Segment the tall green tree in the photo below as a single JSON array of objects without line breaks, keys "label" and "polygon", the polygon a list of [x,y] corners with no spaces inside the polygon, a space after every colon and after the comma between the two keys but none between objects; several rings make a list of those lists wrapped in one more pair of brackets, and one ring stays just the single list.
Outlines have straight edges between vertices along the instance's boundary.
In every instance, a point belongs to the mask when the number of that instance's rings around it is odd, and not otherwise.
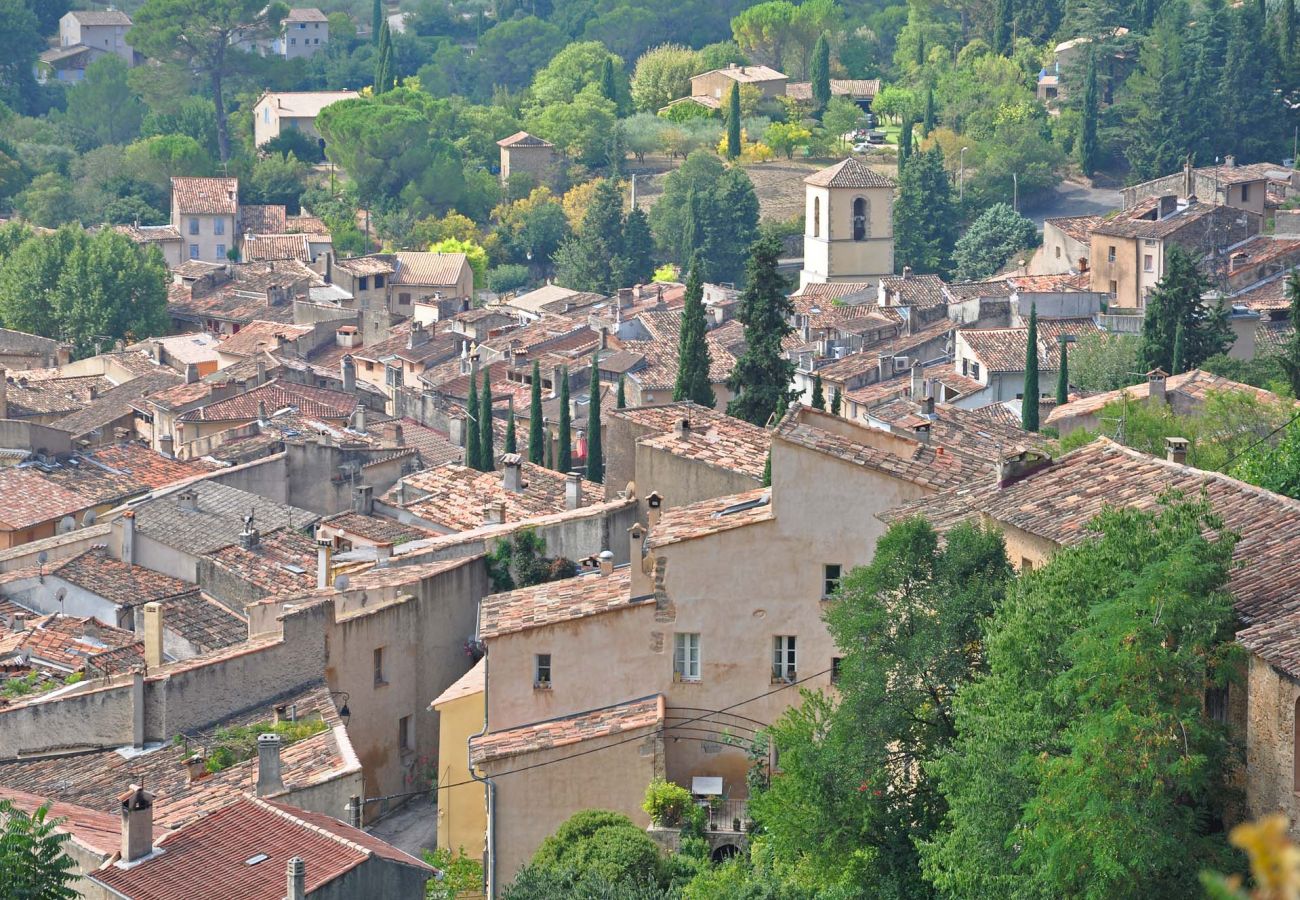
[{"label": "tall green tree", "polygon": [[665,177],[663,193],[650,211],[650,221],[657,245],[665,256],[686,268],[697,252],[704,261],[711,279],[738,283],[742,281],[748,248],[757,236],[759,205],[753,184],[743,167],[725,165],[716,154],[701,149],[690,153],[682,165]]},{"label": "tall green tree", "polygon": [[927,87],[923,119],[922,120],[922,134],[923,138],[928,138],[935,127],[936,119],[935,97],[933,86]]},{"label": "tall green tree", "polygon": [[34,98],[36,88],[33,71],[38,55],[44,45],[37,14],[22,0],[0,0],[0,102],[15,110],[26,110]]},{"label": "tall green tree", "polygon": [[593,354],[591,369],[589,400],[587,457],[585,478],[589,481],[600,484],[604,481],[604,468],[601,405],[601,385],[598,365],[599,351]]},{"label": "tall green tree", "polygon": [[899,133],[898,148],[898,166],[901,174],[907,162],[913,156],[913,132],[916,124],[912,115],[908,113],[903,118]]},{"label": "tall green tree", "polygon": [[378,45],[375,60],[374,93],[379,96],[394,88],[395,76],[395,67],[391,34],[388,24],[385,19],[381,26]]},{"label": "tall green tree", "polygon": [[787,285],[777,269],[781,246],[778,238],[762,237],[752,245],[746,275],[746,287],[741,296],[738,319],[744,327],[746,345],[727,382],[733,396],[727,407],[727,414],[763,426],[772,415],[781,416],[798,393],[792,386],[794,366],[782,348],[782,341],[792,330],[793,305],[787,295]]},{"label": "tall green tree", "polygon": [[77,126],[91,132],[98,143],[126,145],[138,136],[146,111],[144,104],[128,83],[129,68],[124,60],[116,54],[106,54],[87,66],[84,79],[67,90],[68,116]]},{"label": "tall green tree", "polygon": [[559,247],[554,258],[558,281],[569,288],[612,295],[626,283],[629,261],[626,251],[622,193],[612,181],[603,180],[598,183],[584,217],[580,231]]},{"label": "tall green tree", "polygon": [[1151,31],[1142,43],[1137,70],[1125,81],[1122,98],[1122,115],[1128,140],[1124,153],[1132,168],[1134,178],[1144,180],[1172,173],[1180,167],[1187,137],[1194,123],[1189,122],[1188,83],[1188,67],[1185,48],[1185,36],[1188,11],[1183,0],[1169,0],[1162,8]]},{"label": "tall green tree", "polygon": [[832,392],[830,412],[837,417],[841,414],[842,406],[842,395],[840,387],[836,386]]},{"label": "tall green tree", "polygon": [[687,278],[679,338],[678,355],[678,368],[673,397],[674,402],[687,400],[712,408],[717,401],[709,377],[711,360],[706,338],[707,324],[703,301],[703,291],[702,260],[697,253],[693,258]]},{"label": "tall green tree", "polygon": [[815,111],[819,113],[826,108],[831,99],[830,70],[830,50],[828,38],[823,32],[818,38],[813,50],[810,72],[811,88]]},{"label": "tall green tree", "polygon": [[618,387],[617,391],[616,404],[616,409],[622,409],[626,408],[625,382],[624,376],[620,374],[618,382]]},{"label": "tall green tree", "polygon": [[479,468],[483,471],[494,471],[496,456],[494,445],[493,418],[493,401],[490,383],[490,372],[488,368],[484,368],[480,399],[480,406],[478,416],[478,422],[480,434],[479,445]]},{"label": "tall green tree", "polygon": [[800,872],[818,896],[920,898],[932,896],[918,869],[918,846],[936,834],[948,806],[926,767],[950,749],[957,735],[953,720],[953,696],[983,671],[982,625],[1000,604],[1013,578],[999,532],[967,524],[950,531],[943,546],[931,525],[915,517],[892,525],[877,543],[871,564],[847,573],[826,612],[827,623],[841,655],[838,705],[823,694],[805,694],[803,706],[785,713],[771,730],[782,767],[767,789],[751,795],[749,810],[762,830],[775,867]]},{"label": "tall green tree", "polygon": [[1229,13],[1232,22],[1223,74],[1222,96],[1228,100],[1221,108],[1220,131],[1234,137],[1234,155],[1242,162],[1254,162],[1272,159],[1283,143],[1279,124],[1286,120],[1286,112],[1278,93],[1278,70],[1271,42],[1264,39],[1265,21],[1259,4],[1247,2]]},{"label": "tall green tree", "polygon": [[222,162],[231,158],[224,90],[228,79],[239,72],[250,56],[236,48],[242,41],[273,36],[288,8],[282,1],[268,4],[263,0],[147,0],[134,16],[134,24],[126,38],[134,50],[154,60],[170,62],[207,79],[210,98],[215,105],[218,152]]},{"label": "tall green tree", "polygon": [[739,87],[739,83],[733,82],[727,96],[726,129],[726,156],[730,161],[739,157],[742,150],[741,117],[741,109]]},{"label": "tall green tree", "polygon": [[562,371],[559,398],[560,403],[559,420],[558,449],[556,463],[556,470],[566,473],[570,472],[572,467],[570,393],[568,369],[566,365]]},{"label": "tall green tree", "polygon": [[371,39],[378,46],[381,30],[386,20],[383,13],[383,0],[374,0],[372,11],[372,32]]},{"label": "tall green tree", "polygon": [[507,421],[507,427],[504,442],[503,452],[507,454],[514,454],[518,453],[517,445],[516,420],[513,402],[513,397],[511,397]]},{"label": "tall green tree", "polygon": [[1203,895],[1196,878],[1203,868],[1220,868],[1226,849],[1220,822],[1238,764],[1226,727],[1212,720],[1204,707],[1207,689],[1224,687],[1240,657],[1231,644],[1234,615],[1226,586],[1236,539],[1203,504],[1175,500],[1155,512],[1116,508],[1102,513],[1080,533],[1097,536],[1058,552],[1044,567],[1017,581],[990,619],[985,634],[987,673],[959,689],[952,711],[957,735],[951,749],[929,766],[949,807],[942,830],[921,846],[924,874],[942,896],[994,898],[1045,897],[1116,897],[1179,898]]},{"label": "tall green tree", "polygon": [[[1300,328],[1292,331],[1279,357],[1279,361],[1294,395],[1300,397]],[[1300,270],[1293,270],[1287,277],[1285,289],[1293,322],[1300,322],[1300,283]]]},{"label": "tall green tree", "polygon": [[481,414],[481,405],[479,399],[477,384],[477,370],[471,370],[469,390],[466,407],[465,436],[465,466],[473,469],[482,470],[481,438],[482,434],[479,421]]},{"label": "tall green tree", "polygon": [[1099,167],[1101,159],[1101,151],[1098,132],[1098,121],[1100,113],[1100,102],[1095,54],[1089,52],[1081,109],[1080,131],[1078,141],[1078,160],[1084,176],[1091,177]]},{"label": "tall green tree", "polygon": [[815,375],[811,400],[811,406],[815,409],[825,411],[825,395],[822,380],[820,375]]},{"label": "tall green tree", "polygon": [[1059,344],[1059,356],[1058,375],[1056,393],[1056,401],[1059,406],[1069,402],[1069,376],[1068,343],[1063,341]]},{"label": "tall green tree", "polygon": [[1032,304],[1030,317],[1027,330],[1027,340],[1021,415],[1022,428],[1033,433],[1039,431],[1039,354],[1036,304]]},{"label": "tall green tree", "polygon": [[624,248],[624,285],[649,284],[653,280],[654,268],[653,250],[654,244],[648,216],[642,208],[638,207],[627,212],[624,224],[623,244]]},{"label": "tall green tree", "polygon": [[1180,326],[1184,333],[1184,358],[1180,361],[1188,368],[1194,368],[1207,358],[1226,351],[1235,337],[1227,321],[1228,311],[1222,299],[1213,308],[1202,299],[1211,286],[1193,256],[1181,247],[1175,246],[1166,251],[1165,274],[1147,299],[1142,329],[1141,365],[1147,370],[1158,368],[1170,373],[1174,364],[1174,346]]},{"label": "tall green tree", "polygon": [[899,271],[907,265],[916,273],[934,273],[946,278],[952,270],[952,256],[956,240],[956,215],[941,150],[937,145],[917,154],[902,165],[898,197],[894,207],[895,262]]},{"label": "tall green tree", "polygon": [[535,359],[533,363],[530,398],[528,460],[535,465],[543,465],[545,457],[545,446],[546,442],[543,425],[540,365]]},{"label": "tall green tree", "polygon": [[63,849],[72,835],[57,829],[63,820],[49,818],[49,805],[40,806],[30,815],[7,799],[0,799],[0,871],[4,872],[3,883],[6,897],[28,900],[74,900],[82,895],[73,886],[78,880],[76,863]]},{"label": "tall green tree", "polygon": [[606,55],[602,61],[600,75],[600,87],[602,96],[606,99],[617,104],[620,98],[615,76],[614,61],[612,55]]},{"label": "tall green tree", "polygon": [[1176,326],[1172,353],[1170,374],[1180,374],[1184,371],[1186,328],[1184,321],[1179,321]]},{"label": "tall green tree", "polygon": [[1013,8],[1012,0],[996,0],[993,15],[992,49],[997,55],[1008,56],[1012,48]]},{"label": "tall green tree", "polygon": [[997,273],[1017,252],[1034,246],[1038,241],[1037,231],[1032,221],[1016,212],[1009,203],[995,203],[982,212],[955,243],[953,253],[956,276],[963,280],[979,280]]}]

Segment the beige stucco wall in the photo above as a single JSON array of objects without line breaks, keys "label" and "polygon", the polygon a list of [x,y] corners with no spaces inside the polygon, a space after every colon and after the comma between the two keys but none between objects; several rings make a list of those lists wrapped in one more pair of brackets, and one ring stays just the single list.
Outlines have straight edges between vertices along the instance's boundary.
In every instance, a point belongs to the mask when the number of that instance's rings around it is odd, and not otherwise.
[{"label": "beige stucco wall", "polygon": [[546,183],[555,175],[561,159],[553,147],[545,146],[515,146],[500,148],[500,159],[501,179],[506,182],[512,174],[525,173],[533,175],[537,180],[539,185]]},{"label": "beige stucco wall", "polygon": [[[880,276],[894,274],[892,205],[894,191],[889,188],[860,189],[818,187],[806,186],[805,214],[804,261],[800,286],[808,283],[876,281]],[[860,197],[868,202],[868,227],[865,240],[853,240],[853,205]]]},{"label": "beige stucco wall", "polygon": [[[1114,280],[1117,285],[1112,305],[1129,308],[1138,307],[1141,303],[1139,282],[1140,254],[1141,241],[1109,235],[1093,234],[1091,241],[1090,265],[1092,274],[1090,287],[1093,291],[1110,292],[1110,281]],[[1116,251],[1115,262],[1109,262],[1109,249],[1112,245]]]},{"label": "beige stucco wall", "polygon": [[[725,102],[732,86],[737,82],[722,69],[691,77],[691,95],[712,97]],[[782,97],[786,92],[788,78],[782,78],[753,84],[765,97]]]},{"label": "beige stucco wall", "polygon": [[[226,252],[238,245],[234,216],[192,215],[182,215],[173,207],[172,223],[181,233],[182,239],[180,255],[183,261],[193,258],[190,251],[191,246],[197,246],[198,251],[197,259],[207,262],[229,262]],[[198,235],[191,234],[191,221],[198,221]],[[222,229],[222,234],[216,234],[219,222]],[[219,253],[219,247],[224,247],[224,251]]]},{"label": "beige stucco wall", "polygon": [[1075,240],[1047,219],[1044,224],[1043,243],[1031,260],[1028,272],[1033,275],[1062,274],[1078,269],[1080,260],[1089,261],[1092,246],[1087,242]]},{"label": "beige stucco wall", "polygon": [[438,789],[437,846],[480,860],[483,856],[487,817],[485,788],[481,783],[472,782],[468,762],[468,738],[482,731],[485,713],[485,694],[480,691],[438,705],[439,749],[438,780],[440,785],[457,785]]}]

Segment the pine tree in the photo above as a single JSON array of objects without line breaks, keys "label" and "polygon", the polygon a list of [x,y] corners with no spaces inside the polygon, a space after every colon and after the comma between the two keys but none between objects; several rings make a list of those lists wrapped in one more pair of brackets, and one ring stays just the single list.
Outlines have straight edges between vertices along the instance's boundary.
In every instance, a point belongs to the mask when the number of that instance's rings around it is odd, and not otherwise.
[{"label": "pine tree", "polygon": [[533,361],[530,402],[528,460],[535,465],[543,465],[545,452],[542,407],[540,367],[538,360]]},{"label": "pine tree", "polygon": [[706,317],[703,302],[702,264],[700,256],[697,252],[692,258],[687,279],[679,338],[679,351],[678,368],[673,397],[674,403],[687,400],[712,408],[717,402],[709,378],[711,361],[706,339]]},{"label": "pine tree", "polygon": [[469,392],[466,406],[465,437],[465,467],[482,470],[480,447],[481,433],[477,420],[481,412],[477,387],[477,371],[471,370]]},{"label": "pine tree", "polygon": [[593,356],[591,375],[588,420],[588,435],[586,479],[594,483],[603,483],[604,475],[601,410],[600,405],[601,394],[597,352]]},{"label": "pine tree", "polygon": [[793,330],[788,322],[794,313],[785,282],[777,269],[781,246],[777,237],[763,237],[751,247],[746,276],[746,287],[741,296],[738,320],[743,324],[746,345],[727,382],[733,396],[727,407],[727,414],[763,426],[772,415],[782,416],[797,393],[792,387],[794,366],[782,347],[782,340]]},{"label": "pine tree", "polygon": [[926,99],[922,124],[922,136],[928,139],[935,126],[936,112],[934,91],[932,86],[927,87]]},{"label": "pine tree", "polygon": [[994,12],[994,28],[992,36],[992,49],[996,54],[1005,56],[1009,54],[1012,48],[1012,0],[997,0]]},{"label": "pine tree", "polygon": [[728,94],[726,145],[726,158],[732,160],[739,158],[742,148],[740,92],[738,83],[734,81]]},{"label": "pine tree", "polygon": [[623,195],[611,180],[600,180],[597,185],[583,218],[580,232],[560,246],[553,258],[557,273],[557,281],[573,289],[611,295],[625,285],[629,262],[626,252]]},{"label": "pine tree", "polygon": [[618,100],[614,66],[612,57],[607,55],[602,64],[600,75],[601,94],[608,101],[617,104]]},{"label": "pine tree", "polygon": [[829,43],[824,32],[818,38],[813,50],[813,54],[810,69],[811,90],[816,114],[820,114],[830,102],[831,97],[830,74],[830,52]]},{"label": "pine tree", "polygon": [[494,443],[492,404],[493,402],[490,384],[489,370],[484,368],[482,383],[479,418],[480,437],[479,442],[479,469],[486,472],[494,470],[496,461]]},{"label": "pine tree", "polygon": [[1257,4],[1247,2],[1231,14],[1233,21],[1223,73],[1222,96],[1230,101],[1223,104],[1218,125],[1220,132],[1233,137],[1235,154],[1240,162],[1254,162],[1270,159],[1280,148],[1281,135],[1278,126],[1284,117],[1283,108],[1277,97],[1276,66],[1270,43],[1262,39],[1264,23]]},{"label": "pine tree", "polygon": [[1090,52],[1088,59],[1081,113],[1081,123],[1078,144],[1078,156],[1081,169],[1085,177],[1091,177],[1099,167],[1100,159],[1100,152],[1098,131],[1099,97],[1095,56]]},{"label": "pine tree", "polygon": [[1027,333],[1027,344],[1021,414],[1022,428],[1026,431],[1035,432],[1039,431],[1039,377],[1038,332],[1036,305],[1033,303]]},{"label": "pine tree", "polygon": [[560,403],[559,422],[557,470],[566,473],[570,472],[572,468],[570,397],[568,369],[566,365],[562,371],[559,399]]},{"label": "pine tree", "polygon": [[1060,345],[1060,356],[1056,394],[1056,401],[1058,405],[1063,405],[1069,402],[1068,342],[1062,341]]},{"label": "pine tree", "polygon": [[912,156],[913,138],[913,132],[916,122],[910,113],[904,116],[899,135],[898,148],[898,167],[900,174],[906,163]]},{"label": "pine tree", "polygon": [[1141,364],[1146,370],[1160,369],[1171,373],[1174,365],[1174,347],[1179,329],[1183,329],[1183,356],[1180,362],[1185,369],[1195,368],[1209,357],[1226,351],[1234,336],[1227,320],[1228,309],[1221,299],[1215,307],[1208,306],[1202,298],[1209,290],[1209,282],[1198,266],[1195,257],[1176,244],[1166,252],[1165,274],[1147,299],[1142,329]]},{"label": "pine tree", "polygon": [[511,397],[510,404],[508,412],[507,425],[503,452],[507,454],[515,454],[518,452],[517,448],[516,425],[515,414],[513,404],[513,397]]},{"label": "pine tree", "polygon": [[941,150],[937,144],[929,150],[916,154],[901,168],[898,195],[894,208],[895,261],[899,271],[906,265],[919,274],[936,274],[946,278],[951,273],[953,249],[956,242],[957,218]]},{"label": "pine tree", "polygon": [[624,375],[619,375],[616,403],[616,409],[626,409],[625,380]]},{"label": "pine tree", "polygon": [[[1125,155],[1133,169],[1134,178],[1145,180],[1173,173],[1181,165],[1182,149],[1197,123],[1189,107],[1188,85],[1184,35],[1187,9],[1183,3],[1169,2],[1161,12],[1153,28],[1142,43],[1138,68],[1125,83],[1129,113],[1125,122],[1129,135]],[[1222,113],[1216,111],[1217,127],[1222,128]]]},{"label": "pine tree", "polygon": [[383,5],[382,0],[374,0],[372,14],[372,43],[378,44],[380,39],[380,34],[385,18],[383,14]]},{"label": "pine tree", "polygon": [[842,397],[841,390],[838,386],[833,389],[830,410],[833,415],[838,416],[841,414],[842,406]]},{"label": "pine tree", "polygon": [[376,56],[376,64],[374,84],[374,94],[381,94],[390,90],[393,86],[395,80],[393,54],[390,31],[386,18],[381,25]]},{"label": "pine tree", "polygon": [[815,375],[811,400],[811,407],[820,411],[825,411],[825,395],[822,380],[820,375]]},{"label": "pine tree", "polygon": [[1297,35],[1297,17],[1295,0],[1284,0],[1279,16],[1279,55],[1284,71],[1290,72],[1294,70]]}]

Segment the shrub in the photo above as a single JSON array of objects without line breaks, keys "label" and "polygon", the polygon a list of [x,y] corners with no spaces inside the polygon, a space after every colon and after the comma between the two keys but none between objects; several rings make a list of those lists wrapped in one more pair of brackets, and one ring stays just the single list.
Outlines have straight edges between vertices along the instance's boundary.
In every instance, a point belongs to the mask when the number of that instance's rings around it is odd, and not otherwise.
[{"label": "shrub", "polygon": [[642,807],[656,825],[668,827],[676,827],[680,825],[688,810],[693,805],[689,791],[679,785],[657,778],[648,785]]}]

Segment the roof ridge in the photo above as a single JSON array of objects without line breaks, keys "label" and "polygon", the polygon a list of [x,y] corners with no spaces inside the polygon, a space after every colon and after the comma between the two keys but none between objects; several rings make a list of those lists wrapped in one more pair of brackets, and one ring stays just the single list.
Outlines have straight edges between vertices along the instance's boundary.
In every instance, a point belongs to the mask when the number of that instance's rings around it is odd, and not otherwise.
[{"label": "roof ridge", "polygon": [[331,830],[307,821],[291,813],[286,809],[259,797],[248,797],[253,803],[299,826],[307,829],[363,854],[366,858],[371,858],[375,855],[373,851]]}]

